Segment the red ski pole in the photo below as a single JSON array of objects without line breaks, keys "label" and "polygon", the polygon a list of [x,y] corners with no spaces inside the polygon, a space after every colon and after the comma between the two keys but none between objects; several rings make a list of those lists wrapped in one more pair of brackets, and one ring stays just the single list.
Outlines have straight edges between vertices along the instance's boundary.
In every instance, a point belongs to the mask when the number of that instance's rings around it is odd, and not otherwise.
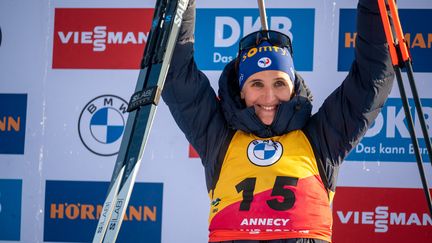
[{"label": "red ski pole", "polygon": [[379,9],[387,41],[389,46],[389,50],[392,62],[395,72],[404,109],[409,131],[411,138],[423,187],[429,209],[430,215],[432,215],[432,207],[431,198],[426,178],[424,171],[422,158],[420,153],[418,141],[415,132],[412,118],[402,78],[401,68],[405,67],[407,72],[412,93],[418,115],[422,129],[423,134],[431,163],[432,163],[432,158],[430,138],[428,134],[427,128],[424,117],[413,74],[412,63],[412,59],[408,50],[404,37],[398,14],[397,7],[394,0],[378,0]]}]

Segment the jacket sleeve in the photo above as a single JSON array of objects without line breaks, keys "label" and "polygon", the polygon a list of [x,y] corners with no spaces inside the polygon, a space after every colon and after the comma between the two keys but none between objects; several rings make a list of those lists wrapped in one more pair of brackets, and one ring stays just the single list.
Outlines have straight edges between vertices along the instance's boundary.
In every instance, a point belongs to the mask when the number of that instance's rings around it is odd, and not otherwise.
[{"label": "jacket sleeve", "polygon": [[183,20],[174,52],[172,58],[170,67],[162,94],[163,99],[168,106],[177,124],[183,132],[188,140],[197,151],[206,167],[207,160],[214,162],[222,142],[223,135],[227,132],[225,123],[218,99],[214,91],[211,87],[208,78],[198,69],[193,57],[194,51],[195,0],[190,0],[189,5],[183,16]]},{"label": "jacket sleeve", "polygon": [[318,112],[314,114],[304,130],[312,143],[317,159],[321,162],[328,184],[329,189],[334,190],[339,166],[352,148],[356,146],[379,113],[385,102],[392,88],[394,74],[389,55],[382,23],[380,18],[377,0],[360,0],[357,9],[357,32],[355,54],[355,59],[348,75],[341,85],[326,99]]}]

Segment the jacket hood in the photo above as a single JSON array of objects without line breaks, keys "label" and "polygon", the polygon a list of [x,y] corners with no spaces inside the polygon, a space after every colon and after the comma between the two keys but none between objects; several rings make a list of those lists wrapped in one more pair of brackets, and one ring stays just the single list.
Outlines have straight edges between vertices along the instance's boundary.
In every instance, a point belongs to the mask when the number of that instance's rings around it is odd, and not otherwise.
[{"label": "jacket hood", "polygon": [[234,60],[226,66],[219,80],[219,96],[224,114],[225,118],[232,129],[237,130],[241,130],[248,133],[252,133],[257,136],[262,138],[266,138],[274,136],[278,136],[294,130],[302,129],[310,117],[312,108],[312,94],[305,84],[303,79],[296,73],[297,84],[295,88],[295,95],[291,100],[281,103],[278,107],[274,121],[271,125],[264,125],[256,114],[253,107],[246,107],[244,102],[240,97],[240,92]]}]

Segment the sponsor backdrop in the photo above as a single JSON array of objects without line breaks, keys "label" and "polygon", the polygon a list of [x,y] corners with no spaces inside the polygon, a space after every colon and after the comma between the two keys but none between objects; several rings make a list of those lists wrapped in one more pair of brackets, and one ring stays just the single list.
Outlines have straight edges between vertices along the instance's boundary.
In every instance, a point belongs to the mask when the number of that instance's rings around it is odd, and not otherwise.
[{"label": "sponsor backdrop", "polygon": [[[6,0],[0,2],[0,242],[88,242],[92,238],[115,162],[128,114],[125,110],[136,83],[139,63],[146,43],[155,0],[96,1],[92,0],[68,0],[16,1]],[[428,213],[397,87],[395,86],[378,118],[359,145],[353,149],[341,169],[333,208],[334,218],[334,242],[432,242],[432,220]],[[118,242],[206,242],[208,209],[209,205],[202,166],[198,157],[175,124],[165,104],[161,101]],[[341,83],[350,67],[353,57],[356,1],[286,1],[266,0],[268,18],[271,29],[282,31],[293,38],[295,66],[304,77],[315,95],[315,112],[327,95]],[[260,28],[256,1],[198,0],[195,55],[198,65],[209,76],[213,87],[217,89],[217,80],[225,64],[235,57],[238,43],[241,37]],[[414,61],[415,74],[430,134],[432,134],[432,27],[432,1],[399,1],[400,15]],[[432,170],[421,133],[418,118],[414,119],[419,138],[428,183],[432,186]]]}]

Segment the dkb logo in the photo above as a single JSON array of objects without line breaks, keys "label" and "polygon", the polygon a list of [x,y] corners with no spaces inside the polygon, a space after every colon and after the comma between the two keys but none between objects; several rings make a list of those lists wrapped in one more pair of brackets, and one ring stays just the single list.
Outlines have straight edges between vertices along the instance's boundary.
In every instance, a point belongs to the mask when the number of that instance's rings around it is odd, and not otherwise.
[{"label": "dkb logo", "polygon": [[[226,64],[233,60],[236,56],[238,51],[238,46],[240,39],[250,33],[257,31],[261,28],[259,17],[259,12],[255,9],[220,9],[212,8],[210,9],[197,9],[197,16],[195,53],[195,57],[201,69],[206,70],[222,70]],[[312,71],[313,67],[313,53],[315,9],[273,9],[267,10],[270,29],[282,32],[286,34],[292,39],[295,56],[295,65],[297,70],[302,71]]]}]

